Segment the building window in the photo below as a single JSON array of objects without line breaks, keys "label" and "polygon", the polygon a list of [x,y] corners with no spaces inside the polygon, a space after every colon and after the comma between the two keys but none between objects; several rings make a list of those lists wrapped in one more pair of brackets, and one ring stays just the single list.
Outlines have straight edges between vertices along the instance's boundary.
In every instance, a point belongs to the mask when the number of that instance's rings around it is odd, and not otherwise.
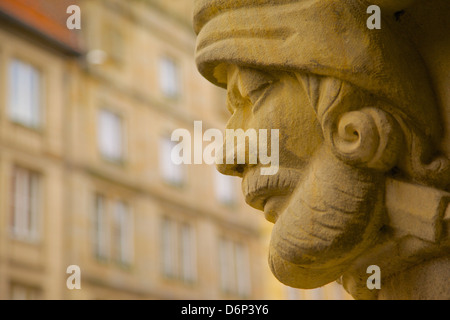
[{"label": "building window", "polygon": [[180,75],[178,67],[176,63],[173,59],[167,57],[163,57],[160,61],[159,73],[160,79],[160,84],[162,92],[166,98],[174,99],[178,98],[181,94]]},{"label": "building window", "polygon": [[243,298],[249,297],[251,289],[249,257],[247,248],[244,244],[227,239],[221,238],[219,241],[219,255],[221,287],[224,293],[239,296]]},{"label": "building window", "polygon": [[19,167],[15,167],[13,173],[12,214],[12,233],[15,238],[22,240],[36,242],[39,238],[40,201],[40,175],[32,171]]},{"label": "building window", "polygon": [[132,261],[134,248],[133,243],[134,240],[133,235],[133,218],[131,212],[128,207],[125,203],[117,200],[114,204],[113,213],[114,214],[113,221],[113,245],[114,251],[113,256],[117,262],[126,265],[130,265]]},{"label": "building window", "polygon": [[111,260],[125,266],[131,265],[134,257],[134,219],[131,211],[125,202],[117,200],[108,199],[102,195],[97,194],[95,198],[95,209],[93,222],[94,234],[93,240],[95,254],[98,259],[106,261]]},{"label": "building window", "polygon": [[102,156],[106,159],[110,161],[117,162],[122,162],[124,159],[124,141],[125,143],[124,135],[123,122],[121,117],[117,114],[106,109],[101,109],[99,114],[98,133],[98,139],[99,149]]},{"label": "building window", "polygon": [[11,60],[9,71],[10,86],[9,91],[9,109],[10,119],[13,121],[32,128],[38,128],[41,124],[42,102],[42,86],[43,88],[40,72],[33,66],[17,59]]},{"label": "building window", "polygon": [[13,300],[39,300],[41,291],[37,288],[19,284],[13,283],[12,285],[11,283],[10,294],[10,299]]},{"label": "building window", "polygon": [[162,138],[160,141],[160,164],[161,174],[164,180],[171,185],[180,187],[184,185],[185,179],[185,166],[182,164],[175,164],[172,160],[171,154],[174,147],[176,146],[177,142],[172,141],[168,138]]},{"label": "building window", "polygon": [[215,191],[216,199],[223,204],[228,205],[234,205],[236,202],[236,194],[235,183],[236,177],[228,176],[222,174],[216,170],[215,170]]},{"label": "building window", "polygon": [[162,234],[162,266],[164,275],[169,278],[183,281],[189,283],[195,282],[197,277],[196,252],[196,246],[195,233],[193,227],[190,225],[185,223],[181,223],[165,217],[162,222]]}]

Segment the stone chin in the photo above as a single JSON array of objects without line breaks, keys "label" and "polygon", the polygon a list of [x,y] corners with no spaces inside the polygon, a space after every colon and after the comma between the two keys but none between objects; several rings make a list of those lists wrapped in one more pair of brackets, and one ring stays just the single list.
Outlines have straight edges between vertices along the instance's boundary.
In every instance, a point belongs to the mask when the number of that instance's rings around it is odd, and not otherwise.
[{"label": "stone chin", "polygon": [[290,198],[286,206],[277,219],[272,232],[269,255],[269,264],[274,275],[282,282],[287,285],[304,289],[320,287],[339,278],[348,267],[350,263],[367,249],[376,243],[379,231],[385,221],[384,208],[384,190],[382,186],[385,178],[379,172],[355,168],[345,164],[324,147],[316,155],[306,170],[306,174]]}]

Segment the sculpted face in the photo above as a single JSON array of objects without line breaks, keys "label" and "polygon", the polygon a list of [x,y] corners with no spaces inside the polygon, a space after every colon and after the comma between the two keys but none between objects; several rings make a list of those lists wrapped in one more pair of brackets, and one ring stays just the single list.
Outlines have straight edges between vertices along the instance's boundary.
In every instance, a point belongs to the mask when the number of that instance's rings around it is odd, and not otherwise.
[{"label": "sculpted face", "polygon": [[[366,292],[366,267],[361,262],[373,264],[369,252],[399,235],[391,229],[409,231],[409,217],[415,219],[423,214],[409,214],[391,198],[390,205],[386,192],[398,187],[394,180],[450,191],[450,158],[439,149],[443,134],[440,118],[449,108],[440,111],[434,88],[429,80],[430,73],[414,41],[399,33],[421,24],[408,22],[421,7],[407,11],[408,19],[394,21],[393,15],[418,1],[400,0],[394,4],[386,0],[373,1],[383,7],[383,27],[379,30],[369,30],[364,22],[367,17],[367,2],[357,0],[301,1],[289,0],[196,0],[194,27],[197,34],[196,62],[200,73],[213,84],[228,89],[228,107],[232,115],[227,125],[227,129],[279,129],[279,171],[273,176],[260,175],[263,164],[240,163],[217,165],[222,173],[241,177],[243,192],[248,204],[264,212],[267,220],[274,222],[269,249],[269,265],[276,278],[286,285],[304,289],[320,287],[350,273],[348,284]],[[385,250],[386,268],[398,253],[395,246]],[[427,218],[443,216],[434,212]],[[435,8],[444,8],[443,0]],[[233,151],[241,151],[242,143]],[[401,226],[391,225],[395,219]]]},{"label": "sculpted face", "polygon": [[[385,111],[386,105],[375,97],[340,79],[303,73],[230,65],[226,68],[227,102],[231,115],[226,129],[279,130],[279,171],[274,175],[261,175],[261,163],[254,164],[223,161],[218,170],[224,174],[242,177],[242,188],[247,204],[264,212],[266,219],[274,224],[269,250],[269,264],[274,275],[286,285],[305,289],[320,287],[339,278],[355,260],[376,243],[382,235],[380,231],[387,220],[385,201],[385,181],[393,167],[400,166],[405,138],[397,119],[391,114]],[[224,149],[229,144],[225,140]]]},{"label": "sculpted face", "polygon": [[219,165],[218,170],[225,174],[239,176],[243,178],[242,186],[246,202],[253,207],[265,212],[266,219],[275,223],[282,207],[285,205],[298,183],[307,164],[322,141],[321,129],[304,89],[294,73],[282,72],[270,73],[272,72],[231,65],[227,69],[228,106],[231,116],[227,125],[227,129],[257,129],[278,129],[280,134],[279,149],[279,162],[280,168],[276,174],[265,176],[260,174],[260,165],[251,165],[247,163],[242,165]]},{"label": "sculpted face", "polygon": [[[329,106],[326,112],[311,103],[311,95],[306,84],[319,80],[319,78],[309,78],[299,74],[281,71],[273,72],[263,69],[256,69],[231,65],[227,69],[228,108],[232,114],[227,125],[227,129],[279,130],[279,170],[275,175],[261,176],[261,164],[219,164],[218,170],[224,174],[243,177],[242,188],[247,204],[264,212],[266,219],[274,223],[269,259],[272,270],[279,280],[290,286],[306,288],[313,288],[335,280],[353,257],[375,240],[381,219],[382,195],[377,189],[380,182],[380,174],[348,166],[335,156],[324,136],[317,112],[330,113],[334,102],[347,101],[334,96],[336,92],[349,92],[343,96],[359,96],[358,91],[344,85],[338,80],[323,80],[321,100],[322,104]],[[346,124],[342,136],[335,140],[340,145],[351,154],[360,153],[359,146],[366,135],[363,123],[359,125]],[[346,120],[352,123],[352,115]]]}]

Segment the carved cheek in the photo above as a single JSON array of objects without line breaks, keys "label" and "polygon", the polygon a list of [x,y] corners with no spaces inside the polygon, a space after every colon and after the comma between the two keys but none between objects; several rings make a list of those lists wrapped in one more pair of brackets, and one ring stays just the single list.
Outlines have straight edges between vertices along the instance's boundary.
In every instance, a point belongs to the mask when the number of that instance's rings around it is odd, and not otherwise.
[{"label": "carved cheek", "polygon": [[320,124],[313,109],[309,103],[304,88],[296,81],[290,79],[283,83],[283,87],[279,90],[278,95],[283,98],[280,102],[280,110],[278,110],[277,116],[279,119],[278,123],[280,131],[280,146],[282,146],[282,152],[289,154],[301,159],[306,160],[311,158],[323,141],[322,129]]}]

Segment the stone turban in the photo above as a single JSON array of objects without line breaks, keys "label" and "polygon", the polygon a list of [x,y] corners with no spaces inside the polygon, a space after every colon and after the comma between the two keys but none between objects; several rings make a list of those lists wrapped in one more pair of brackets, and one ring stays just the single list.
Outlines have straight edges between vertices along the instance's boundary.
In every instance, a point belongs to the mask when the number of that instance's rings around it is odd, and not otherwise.
[{"label": "stone turban", "polygon": [[370,4],[359,0],[196,0],[194,18],[194,28],[198,35],[196,60],[199,71],[203,76],[216,85],[226,87],[225,83],[220,81],[221,67],[227,64],[235,64],[249,67],[300,72],[341,79],[379,98],[410,124],[416,126],[425,140],[437,142],[440,138],[441,128],[430,124],[439,123],[436,102],[425,66],[419,54],[410,41],[400,31],[400,26],[392,19],[383,20],[381,29],[370,30],[365,23],[370,16],[366,11]]}]

